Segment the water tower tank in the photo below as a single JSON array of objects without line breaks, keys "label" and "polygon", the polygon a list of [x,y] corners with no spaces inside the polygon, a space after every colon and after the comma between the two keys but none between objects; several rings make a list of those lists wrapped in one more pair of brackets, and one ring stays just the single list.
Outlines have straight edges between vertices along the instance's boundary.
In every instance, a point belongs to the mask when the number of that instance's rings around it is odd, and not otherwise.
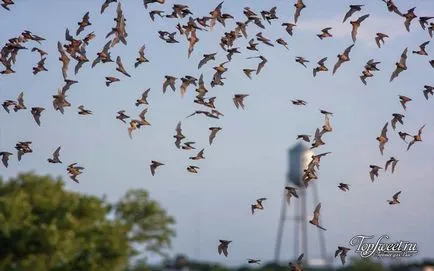
[{"label": "water tower tank", "polygon": [[311,156],[315,154],[307,147],[303,143],[299,142],[293,147],[288,150],[289,165],[289,169],[287,177],[287,182],[292,183],[298,186],[303,186],[301,181],[304,169],[306,169],[308,165],[311,160]]}]

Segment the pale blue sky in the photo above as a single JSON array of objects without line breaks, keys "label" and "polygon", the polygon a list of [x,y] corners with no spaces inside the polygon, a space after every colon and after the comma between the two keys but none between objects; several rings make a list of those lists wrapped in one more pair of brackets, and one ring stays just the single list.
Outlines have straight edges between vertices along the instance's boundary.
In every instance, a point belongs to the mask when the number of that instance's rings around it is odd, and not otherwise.
[{"label": "pale blue sky", "polygon": [[[157,16],[154,24],[147,13],[153,8],[170,12],[173,3],[188,4],[195,17],[206,16],[220,1],[169,1],[164,5],[152,5],[145,11],[142,1],[121,1],[127,19],[128,45],[119,44],[111,50],[113,59],[120,54],[126,69],[132,77],[128,78],[117,72],[115,63],[99,64],[92,70],[87,62],[75,77],[71,60],[69,78],[80,82],[70,88],[68,100],[72,105],[63,116],[52,108],[52,97],[63,84],[56,43],[63,40],[66,27],[75,34],[78,20],[89,10],[92,25],[81,34],[81,38],[92,30],[97,36],[86,49],[91,62],[107,41],[103,38],[114,25],[116,5],[112,5],[100,16],[100,1],[53,1],[41,0],[36,1],[17,1],[10,11],[0,10],[0,39],[4,42],[27,29],[47,39],[42,45],[30,42],[25,45],[30,49],[35,45],[48,52],[46,66],[49,71],[33,76],[32,67],[39,61],[39,54],[28,51],[21,51],[14,67],[16,74],[0,77],[0,101],[15,99],[22,90],[28,111],[6,113],[3,109],[0,113],[0,150],[15,152],[14,147],[18,141],[31,140],[34,153],[25,155],[19,164],[13,155],[9,168],[0,167],[1,176],[8,178],[22,171],[35,170],[40,174],[63,175],[69,190],[98,195],[106,194],[114,201],[130,188],[145,188],[177,219],[177,236],[173,243],[173,252],[232,265],[243,264],[248,257],[272,260],[288,161],[286,156],[287,148],[293,145],[297,134],[314,134],[315,129],[324,123],[319,108],[335,113],[331,120],[334,131],[322,137],[327,144],[317,149],[316,153],[328,151],[333,153],[322,159],[318,183],[323,225],[328,229],[325,236],[328,252],[333,253],[337,245],[346,245],[353,236],[360,234],[377,235],[390,234],[394,240],[417,241],[421,257],[433,256],[432,231],[434,220],[430,207],[434,205],[433,190],[434,131],[431,118],[434,113],[433,100],[426,101],[422,93],[423,85],[434,85],[434,71],[428,63],[434,53],[432,44],[427,46],[429,58],[408,53],[407,69],[390,84],[389,78],[404,48],[418,51],[418,45],[430,39],[414,19],[410,34],[405,31],[403,18],[389,12],[382,1],[367,1],[363,11],[353,15],[345,24],[340,23],[351,1],[305,1],[307,8],[303,10],[292,38],[279,24],[293,21],[293,1],[225,1],[222,12],[230,12],[236,20],[228,20],[226,30],[219,23],[212,32],[198,31],[199,42],[188,60],[186,39],[176,34],[180,44],[167,44],[158,38],[157,30],[173,32],[179,19],[162,19]],[[234,55],[225,75],[225,85],[211,88],[212,67],[228,59],[218,44],[222,35],[235,27],[235,21],[246,20],[241,10],[248,5],[256,12],[276,6],[279,19],[261,29],[252,24],[248,28],[249,39],[240,38],[235,43],[243,53]],[[189,88],[184,98],[170,90],[162,94],[163,75],[199,77],[203,73],[210,96],[217,96],[216,108],[225,115],[219,121],[199,116],[184,118],[199,107],[194,103],[194,87]],[[116,112],[124,108],[132,118],[142,111],[133,104],[146,88],[151,88],[147,118],[152,125],[133,133],[133,140],[128,139],[127,126],[115,119]],[[242,68],[255,68],[260,60],[244,58],[259,55],[245,49],[248,40],[259,32],[273,41],[280,37],[288,42],[290,51],[277,44],[274,48],[261,44],[257,48],[269,60],[261,73],[250,81],[242,72]],[[329,72],[312,77],[312,70],[318,60],[327,56],[326,65],[331,71],[339,53],[352,44],[350,21],[368,13],[372,15],[362,23],[355,46],[350,54],[351,61],[343,64],[334,76]],[[198,150],[205,148],[205,159],[196,163],[201,169],[198,175],[187,173],[188,157],[197,153],[175,149],[173,136],[176,125],[181,119],[184,136],[195,143]],[[376,140],[385,122],[391,120],[392,113],[404,113],[404,126],[394,132],[389,125],[389,141],[382,158]],[[394,176],[381,170],[380,177],[373,184],[369,178],[369,164],[383,166],[391,155],[399,160]],[[407,1],[395,0],[403,13],[414,5],[418,16],[434,16],[434,7],[430,1],[419,0],[409,5]],[[364,65],[371,57],[381,62],[379,72],[364,87],[359,78]],[[408,151],[396,132],[403,131],[413,134],[426,122],[421,141]],[[286,261],[293,257],[293,226],[288,224],[285,230],[281,259]],[[66,165],[76,161],[85,168],[78,185],[66,176]],[[310,257],[320,257],[316,228],[308,224]],[[217,254],[218,239],[232,239],[228,259]],[[145,43],[149,63],[133,68],[138,49]],[[234,93],[248,93],[245,110],[237,110],[232,101]],[[267,197],[264,210],[252,216],[249,207],[258,197]],[[41,106],[46,108],[41,117],[41,127],[37,126],[30,113],[31,106]],[[61,155],[62,165],[48,164],[46,160],[60,144],[62,148]],[[217,60],[196,70],[202,54],[215,52]],[[381,50],[373,43],[376,31],[391,35]],[[223,126],[211,147],[207,144],[210,126]],[[150,160],[157,160],[166,164],[152,177],[149,171]],[[335,27],[330,31],[335,37],[321,41],[316,36],[324,27]],[[390,206],[385,202],[401,189],[401,205]],[[399,103],[398,94],[413,98],[405,112]],[[95,113],[91,116],[79,116],[76,108],[82,104]],[[104,84],[104,76],[116,76],[122,80],[107,88]],[[311,61],[306,69],[294,61],[295,56],[303,56]],[[304,107],[293,106],[289,101],[296,98],[306,100],[309,104]],[[350,192],[341,192],[336,186],[341,181],[351,184]],[[314,208],[314,203],[308,199],[309,216]],[[200,256],[194,251],[200,246]],[[295,212],[292,205],[287,213]]]}]

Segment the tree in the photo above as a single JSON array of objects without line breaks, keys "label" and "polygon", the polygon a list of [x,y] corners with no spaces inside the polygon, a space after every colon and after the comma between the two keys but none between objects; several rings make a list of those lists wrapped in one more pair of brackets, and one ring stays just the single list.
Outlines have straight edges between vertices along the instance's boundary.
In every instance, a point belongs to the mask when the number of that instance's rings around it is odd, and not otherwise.
[{"label": "tree", "polygon": [[[174,221],[156,202],[150,199],[147,192],[142,190],[130,190],[118,203],[110,204],[103,198],[65,191],[63,181],[59,178],[55,179],[49,176],[39,176],[32,173],[24,173],[5,182],[0,178],[0,270],[14,271],[19,270],[49,271],[102,270],[122,270],[126,265],[130,256],[136,252],[132,247],[137,244],[141,244],[153,251],[160,252],[165,248],[170,246],[170,240],[174,235],[174,231],[170,228]],[[115,214],[113,219],[108,218],[113,209]],[[138,214],[133,218],[134,213]],[[156,225],[152,224],[157,221]]]}]

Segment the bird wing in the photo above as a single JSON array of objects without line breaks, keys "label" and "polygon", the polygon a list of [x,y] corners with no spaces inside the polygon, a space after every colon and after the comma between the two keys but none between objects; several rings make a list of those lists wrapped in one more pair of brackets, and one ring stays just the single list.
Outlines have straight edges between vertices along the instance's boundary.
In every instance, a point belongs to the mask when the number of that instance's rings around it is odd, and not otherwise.
[{"label": "bird wing", "polygon": [[217,130],[212,130],[209,137],[209,141],[210,145],[211,145],[217,133]]},{"label": "bird wing", "polygon": [[400,64],[404,65],[405,67],[407,58],[407,53],[408,47],[407,49],[406,47],[401,55],[400,60]]},{"label": "bird wing", "polygon": [[393,199],[398,200],[398,196],[400,195],[401,191],[398,192],[393,195]]},{"label": "bird wing", "polygon": [[355,13],[356,10],[355,10],[351,8],[350,9],[347,13],[346,13],[342,22],[343,23],[354,13]]},{"label": "bird wing", "polygon": [[356,38],[358,29],[359,26],[358,26],[354,24],[352,26],[352,30],[351,34],[353,42],[356,42]]},{"label": "bird wing", "polygon": [[340,256],[341,261],[343,265],[345,264],[346,260],[346,254],[342,253]]},{"label": "bird wing", "polygon": [[392,172],[393,174],[398,161],[396,159],[394,162],[393,160],[392,167]]},{"label": "bird wing", "polygon": [[321,60],[319,60],[317,64],[321,65],[325,65],[324,64],[327,59],[327,57],[322,58]]},{"label": "bird wing", "polygon": [[318,220],[320,213],[321,203],[318,203],[318,204],[315,209],[314,212],[314,218],[317,218]]},{"label": "bird wing", "polygon": [[399,74],[402,70],[401,69],[397,67],[393,72],[391,75],[389,82],[392,82]]},{"label": "bird wing", "polygon": [[364,21],[364,20],[370,16],[371,15],[368,14],[364,15],[358,18],[360,19],[356,20],[360,23]]},{"label": "bird wing", "polygon": [[380,47],[381,49],[380,38],[379,37],[375,37],[375,41],[379,49]]},{"label": "bird wing", "polygon": [[381,133],[381,136],[387,138],[387,133],[388,121],[384,126]]},{"label": "bird wing", "polygon": [[332,74],[336,74],[335,73],[339,67],[340,67],[343,62],[339,59],[338,60],[334,66]]},{"label": "bird wing", "polygon": [[60,146],[54,151],[53,156],[54,160],[60,159],[59,158],[61,148],[61,146]]},{"label": "bird wing", "polygon": [[351,51],[351,50],[354,46],[354,44],[352,44],[352,45],[346,48],[344,52],[344,55],[348,56]]},{"label": "bird wing", "polygon": [[422,131],[426,124],[424,124],[418,131],[418,132],[419,137],[422,133]]},{"label": "bird wing", "polygon": [[297,262],[299,264],[303,263],[302,262],[303,256],[304,258],[304,253],[303,253],[298,257]]}]

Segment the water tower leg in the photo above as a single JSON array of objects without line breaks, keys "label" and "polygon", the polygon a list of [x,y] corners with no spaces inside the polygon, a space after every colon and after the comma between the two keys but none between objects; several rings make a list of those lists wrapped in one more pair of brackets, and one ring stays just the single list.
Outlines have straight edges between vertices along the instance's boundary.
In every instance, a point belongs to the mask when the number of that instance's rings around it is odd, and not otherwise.
[{"label": "water tower leg", "polygon": [[286,205],[285,198],[283,198],[282,203],[281,213],[279,223],[276,241],[275,254],[275,263],[278,264],[280,260],[280,254],[283,231],[283,227],[286,219]]}]

